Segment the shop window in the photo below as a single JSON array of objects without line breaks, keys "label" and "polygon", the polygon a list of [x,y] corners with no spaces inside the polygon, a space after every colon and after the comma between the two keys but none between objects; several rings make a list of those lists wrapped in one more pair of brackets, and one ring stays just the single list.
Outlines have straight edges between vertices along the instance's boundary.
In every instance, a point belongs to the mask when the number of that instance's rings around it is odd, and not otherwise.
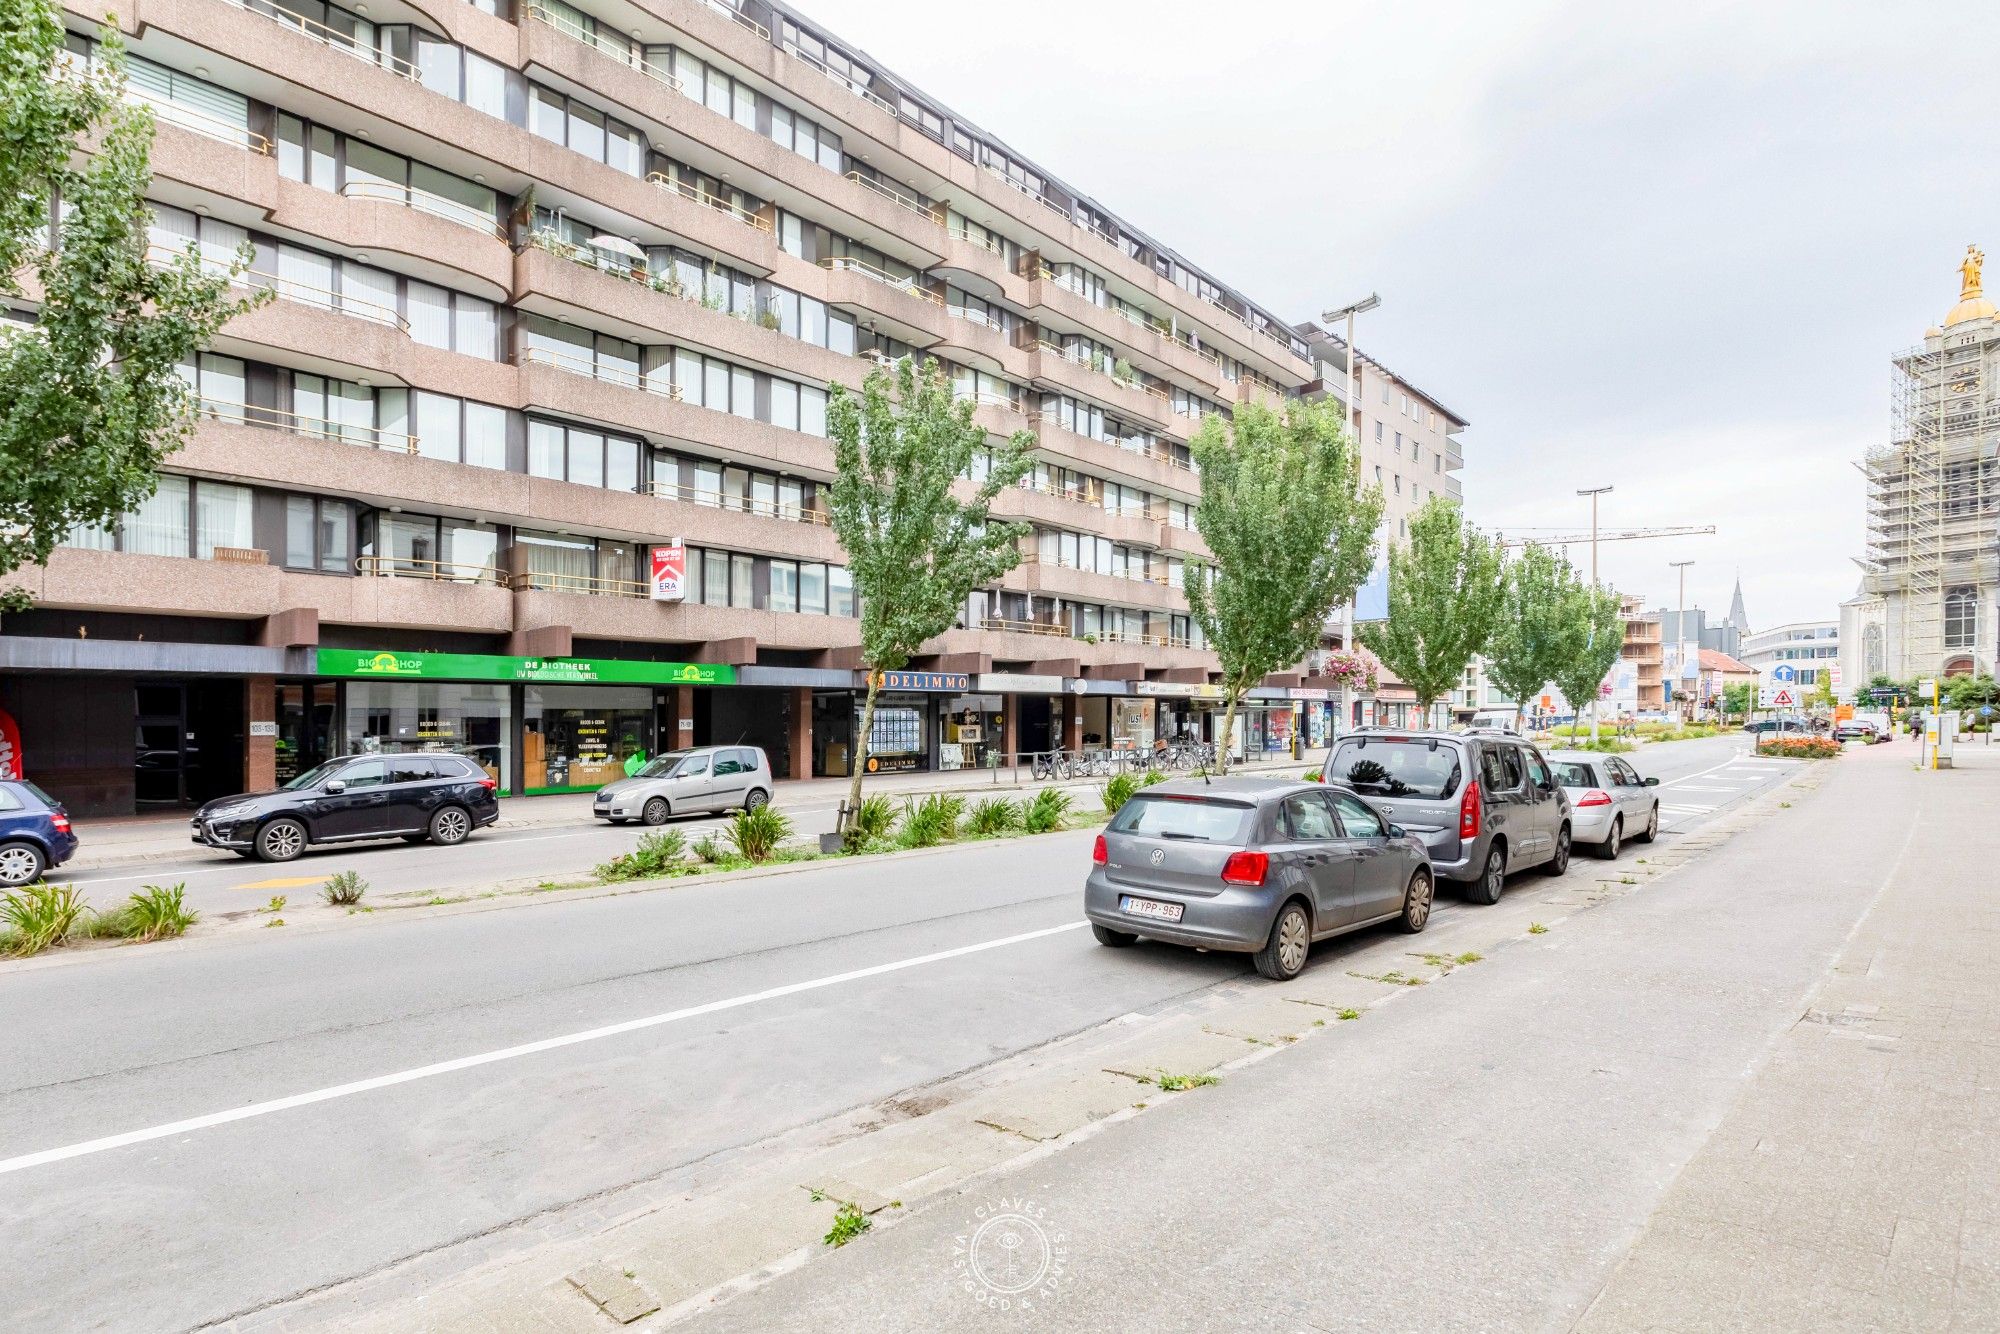
[{"label": "shop window", "polygon": [[347,684],[346,752],[383,754],[439,752],[467,755],[505,790],[513,726],[507,686],[499,684],[470,684],[354,681]]}]

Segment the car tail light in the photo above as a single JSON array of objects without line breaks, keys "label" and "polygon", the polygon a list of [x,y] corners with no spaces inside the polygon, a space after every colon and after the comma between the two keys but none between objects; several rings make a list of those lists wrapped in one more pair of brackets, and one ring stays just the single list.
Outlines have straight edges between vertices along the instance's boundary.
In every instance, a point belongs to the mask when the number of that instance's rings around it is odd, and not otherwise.
[{"label": "car tail light", "polygon": [[481,786],[491,791],[497,791],[498,785],[498,779],[489,775],[484,775],[477,780]]},{"label": "car tail light", "polygon": [[1612,799],[1609,794],[1601,790],[1594,789],[1585,793],[1577,802],[1578,807],[1587,807],[1606,806],[1612,804]]},{"label": "car tail light", "polygon": [[1104,834],[1098,834],[1093,845],[1092,859],[1094,864],[1103,865],[1108,864],[1108,848]]},{"label": "car tail light", "polygon": [[51,821],[56,831],[67,834],[71,832],[71,823],[65,813],[58,811],[51,813]]},{"label": "car tail light", "polygon": [[1221,878],[1225,883],[1250,886],[1263,885],[1268,868],[1268,854],[1261,851],[1237,851],[1230,856],[1222,869]]},{"label": "car tail light", "polygon": [[1459,836],[1461,840],[1475,839],[1480,835],[1483,806],[1481,788],[1475,779],[1469,783],[1461,799],[1459,818]]}]

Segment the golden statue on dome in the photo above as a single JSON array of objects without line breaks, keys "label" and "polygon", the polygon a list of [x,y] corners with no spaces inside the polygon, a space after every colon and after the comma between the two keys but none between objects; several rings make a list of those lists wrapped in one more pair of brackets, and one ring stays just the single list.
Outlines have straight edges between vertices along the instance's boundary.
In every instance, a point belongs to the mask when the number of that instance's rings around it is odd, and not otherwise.
[{"label": "golden statue on dome", "polygon": [[1959,267],[1962,277],[1961,301],[1982,295],[1983,252],[1976,244],[1968,245],[1966,255]]}]

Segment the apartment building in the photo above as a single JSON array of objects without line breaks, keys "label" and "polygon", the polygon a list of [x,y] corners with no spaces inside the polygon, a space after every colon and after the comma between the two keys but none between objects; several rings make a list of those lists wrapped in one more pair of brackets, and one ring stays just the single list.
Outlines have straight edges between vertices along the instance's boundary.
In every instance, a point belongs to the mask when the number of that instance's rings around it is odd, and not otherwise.
[{"label": "apartment building", "polygon": [[1744,636],[1740,661],[1767,682],[1772,679],[1772,669],[1782,663],[1793,666],[1795,682],[1809,693],[1815,692],[1823,681],[1838,692],[1843,685],[1839,668],[1841,649],[1838,621],[1788,623]]},{"label": "apartment building", "polygon": [[[153,243],[161,253],[255,251],[249,282],[278,293],[185,368],[203,419],[150,501],[108,528],[76,532],[45,566],[9,575],[37,604],[0,627],[0,707],[18,722],[26,770],[83,813],[151,809],[284,780],[330,754],[448,748],[476,755],[508,794],[590,789],[638,755],[705,741],[763,744],[782,776],[843,775],[857,752],[858,638],[854,589],[827,520],[826,391],[904,354],[938,359],[992,435],[1035,433],[1036,471],[994,508],[1033,527],[1019,569],[970,597],[958,624],[887,681],[871,739],[871,770],[978,766],[1009,752],[1209,732],[1215,668],[1178,591],[1184,559],[1201,554],[1187,441],[1205,415],[1295,396],[1318,377],[1312,346],[1276,316],[795,11],[779,4],[531,0],[132,0],[115,8],[130,48],[130,96],[155,110]],[[1299,674],[1267,681],[1249,710],[1259,749],[1286,741]],[[1445,487],[1446,422],[1421,427],[1385,400],[1377,416],[1427,444],[1409,474]],[[87,61],[108,4],[69,3],[73,58]]]}]

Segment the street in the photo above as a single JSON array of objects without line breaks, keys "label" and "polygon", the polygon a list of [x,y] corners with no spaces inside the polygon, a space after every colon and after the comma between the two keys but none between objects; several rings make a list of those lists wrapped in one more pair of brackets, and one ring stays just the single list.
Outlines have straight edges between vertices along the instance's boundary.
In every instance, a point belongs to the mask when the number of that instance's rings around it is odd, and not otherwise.
[{"label": "street", "polygon": [[[0,1245],[39,1274],[12,1291],[17,1326],[40,1329],[183,1329],[227,1321],[427,1257],[454,1264],[454,1247],[521,1247],[573,1215],[607,1216],[623,1203],[698,1181],[732,1153],[1131,1014],[1169,1008],[1246,977],[1242,958],[1163,949],[1102,951],[1078,928],[1078,888],[1092,835],[1084,833],[936,850],[893,863],[830,864],[742,882],[683,882],[657,892],[576,901],[548,898],[499,912],[389,920],[293,937],[262,931],[0,972],[0,1030],[8,1034],[0,1103]],[[1743,760],[1736,739],[1671,744],[1638,757],[1649,773],[1671,768],[1706,808],[1746,799],[1795,768]],[[356,857],[356,865],[465,860],[519,875],[526,846],[556,869],[555,848],[630,843],[632,831],[582,830],[541,840],[488,837],[456,850],[393,848]],[[1399,939],[1372,932],[1320,946],[1329,959],[1400,950]],[[1432,930],[1491,911],[1442,900]]]}]

